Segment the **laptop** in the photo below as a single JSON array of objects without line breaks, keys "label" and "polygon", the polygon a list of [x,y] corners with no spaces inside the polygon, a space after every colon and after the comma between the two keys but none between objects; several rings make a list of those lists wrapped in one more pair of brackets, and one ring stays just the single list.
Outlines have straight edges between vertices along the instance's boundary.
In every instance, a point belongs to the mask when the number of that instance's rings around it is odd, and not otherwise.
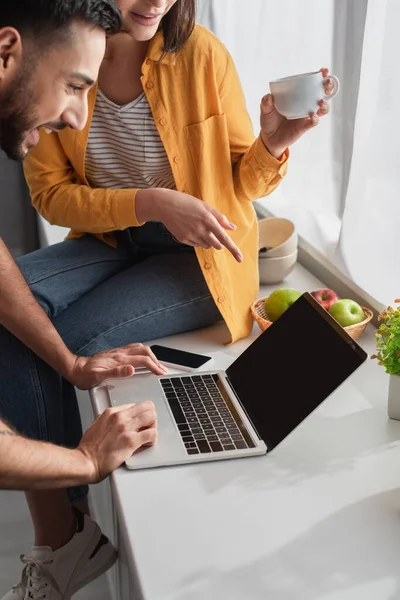
[{"label": "laptop", "polygon": [[159,437],[155,447],[142,449],[125,462],[129,469],[141,469],[261,455],[271,451],[282,441],[367,359],[367,354],[310,294],[305,293],[243,352],[226,371],[207,371],[191,375],[187,373],[161,377],[150,374],[142,374],[127,380],[109,381],[91,391],[92,399],[100,409],[129,402],[154,401],[158,416]]}]

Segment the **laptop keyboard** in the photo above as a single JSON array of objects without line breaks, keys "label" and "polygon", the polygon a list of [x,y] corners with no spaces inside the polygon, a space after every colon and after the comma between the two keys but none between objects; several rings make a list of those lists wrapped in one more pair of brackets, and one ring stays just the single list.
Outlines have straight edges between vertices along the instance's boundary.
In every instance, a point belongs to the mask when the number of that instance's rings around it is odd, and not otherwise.
[{"label": "laptop keyboard", "polygon": [[222,385],[218,376],[215,374],[165,378],[160,380],[163,390],[172,412],[187,452],[191,455],[251,448],[255,446],[232,402]]}]

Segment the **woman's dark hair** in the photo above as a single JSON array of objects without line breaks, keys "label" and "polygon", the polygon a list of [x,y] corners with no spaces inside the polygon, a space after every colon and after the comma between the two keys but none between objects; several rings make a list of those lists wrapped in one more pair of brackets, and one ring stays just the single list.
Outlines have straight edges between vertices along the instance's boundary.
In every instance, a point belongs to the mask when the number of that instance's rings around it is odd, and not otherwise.
[{"label": "woman's dark hair", "polygon": [[196,11],[196,0],[178,0],[163,19],[161,26],[164,38],[164,43],[163,50],[164,54],[178,52],[183,48],[193,31],[195,25]]},{"label": "woman's dark hair", "polygon": [[55,41],[63,41],[64,34],[68,34],[71,25],[77,21],[81,21],[104,30],[108,36],[117,33],[121,27],[121,14],[113,0],[0,0],[0,27],[13,27],[19,31],[22,36],[29,36],[39,45],[43,44],[47,45]]}]

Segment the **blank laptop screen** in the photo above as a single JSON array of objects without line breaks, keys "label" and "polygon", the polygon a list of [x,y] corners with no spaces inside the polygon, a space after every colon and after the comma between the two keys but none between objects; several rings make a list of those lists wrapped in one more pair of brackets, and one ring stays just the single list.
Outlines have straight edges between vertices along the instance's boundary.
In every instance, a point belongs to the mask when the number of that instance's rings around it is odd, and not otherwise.
[{"label": "blank laptop screen", "polygon": [[322,307],[310,295],[305,293],[271,326],[252,343],[249,347],[229,368],[227,372],[230,382],[260,436],[270,450],[278,444],[292,431],[350,375],[363,363],[367,355]]}]

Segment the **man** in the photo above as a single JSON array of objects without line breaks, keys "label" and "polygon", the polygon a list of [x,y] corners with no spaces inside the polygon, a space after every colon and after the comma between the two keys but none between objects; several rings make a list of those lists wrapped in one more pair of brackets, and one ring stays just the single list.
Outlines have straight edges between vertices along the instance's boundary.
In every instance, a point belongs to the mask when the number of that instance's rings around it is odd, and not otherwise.
[{"label": "man", "polygon": [[[87,121],[87,94],[96,79],[105,50],[106,35],[116,33],[121,25],[119,12],[111,0],[13,0],[0,3],[0,145],[12,159],[23,159],[31,147],[38,143],[40,126],[52,132],[67,127],[82,129]],[[110,409],[97,419],[84,436],[78,448],[72,450],[30,440],[20,436],[0,420],[0,488],[44,490],[100,481],[141,446],[154,443],[156,436],[156,417],[151,402],[138,406],[131,405],[118,409]],[[0,239],[0,323],[66,379],[81,389],[87,389],[111,377],[127,377],[133,374],[135,365],[146,366],[158,375],[166,372],[149,350],[138,344],[88,357],[76,356],[70,352],[31,293],[5,246]],[[38,491],[35,506],[44,507],[55,502],[57,523],[45,523],[49,531],[61,522],[65,536],[63,546],[54,547],[41,545],[42,531],[35,528],[36,545],[30,557],[23,558],[25,565],[21,582],[2,599],[18,600],[40,598],[50,600],[67,598],[111,566],[115,559],[115,550],[93,521],[71,506],[64,491],[60,489],[60,495],[54,496],[56,492]],[[0,348],[0,360],[6,359]]]}]

